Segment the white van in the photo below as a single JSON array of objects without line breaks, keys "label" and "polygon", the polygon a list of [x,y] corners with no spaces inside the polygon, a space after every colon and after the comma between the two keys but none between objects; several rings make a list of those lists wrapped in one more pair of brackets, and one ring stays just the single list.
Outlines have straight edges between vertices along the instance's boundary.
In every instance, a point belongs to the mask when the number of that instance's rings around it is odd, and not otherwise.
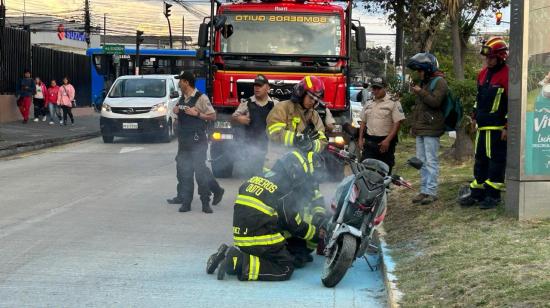
[{"label": "white van", "polygon": [[172,75],[144,75],[140,76],[123,76],[116,79],[103,103],[101,112],[100,127],[104,143],[112,143],[115,136],[133,136],[147,134],[158,136],[165,142],[169,142],[174,135],[172,123],[175,119],[172,109],[177,103],[181,94],[177,82]]}]

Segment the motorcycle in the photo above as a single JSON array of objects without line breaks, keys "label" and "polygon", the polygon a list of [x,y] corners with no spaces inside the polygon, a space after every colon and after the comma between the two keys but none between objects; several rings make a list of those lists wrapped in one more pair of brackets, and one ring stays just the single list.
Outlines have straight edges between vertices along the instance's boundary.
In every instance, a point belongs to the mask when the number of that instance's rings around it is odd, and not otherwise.
[{"label": "motorcycle", "polygon": [[[327,287],[333,287],[339,283],[356,258],[363,257],[372,241],[373,232],[383,221],[386,213],[387,197],[391,185],[412,189],[411,184],[398,175],[389,175],[389,168],[387,164],[375,159],[369,159],[359,162],[356,156],[348,151],[329,146],[328,151],[350,166],[353,174],[343,179],[338,186],[331,204],[334,214],[327,225],[324,242],[325,246],[323,253],[326,258],[322,278],[323,285]],[[414,157],[406,161],[409,165],[417,169],[422,168],[422,162]]]}]

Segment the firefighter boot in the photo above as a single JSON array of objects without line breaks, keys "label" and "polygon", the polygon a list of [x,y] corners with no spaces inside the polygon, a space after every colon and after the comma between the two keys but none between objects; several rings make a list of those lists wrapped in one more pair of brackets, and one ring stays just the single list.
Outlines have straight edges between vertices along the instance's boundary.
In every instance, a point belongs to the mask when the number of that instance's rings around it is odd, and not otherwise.
[{"label": "firefighter boot", "polygon": [[223,280],[226,273],[232,275],[237,275],[241,272],[242,268],[242,253],[235,247],[231,246],[227,251],[225,258],[221,262],[218,267],[217,280]]},{"label": "firefighter boot", "polygon": [[191,209],[191,204],[189,203],[183,203],[181,207],[179,208],[179,212],[189,212]]},{"label": "firefighter boot", "polygon": [[212,205],[218,205],[221,201],[223,197],[225,190],[222,188],[221,187],[218,191],[213,193],[213,198]]},{"label": "firefighter boot", "polygon": [[209,202],[203,202],[202,205],[202,210],[203,212],[208,214],[213,213],[213,211],[211,207],[210,206]]},{"label": "firefighter boot", "polygon": [[212,254],[209,258],[207,262],[207,269],[206,267],[207,274],[213,274],[216,269],[220,263],[224,260],[226,252],[228,248],[229,247],[225,244],[221,244],[216,253]]}]

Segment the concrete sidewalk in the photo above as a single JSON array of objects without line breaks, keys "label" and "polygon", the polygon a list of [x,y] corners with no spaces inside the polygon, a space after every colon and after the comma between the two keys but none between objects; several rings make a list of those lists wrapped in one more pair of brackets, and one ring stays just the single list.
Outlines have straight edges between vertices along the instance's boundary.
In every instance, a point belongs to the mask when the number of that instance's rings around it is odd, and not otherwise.
[{"label": "concrete sidewalk", "polygon": [[75,117],[75,125],[62,126],[57,123],[49,126],[48,121],[44,122],[33,122],[32,119],[26,124],[22,124],[21,121],[5,123],[0,123],[0,157],[2,157],[45,148],[100,136],[99,119],[99,114],[93,112],[92,108],[77,108],[73,110]]}]

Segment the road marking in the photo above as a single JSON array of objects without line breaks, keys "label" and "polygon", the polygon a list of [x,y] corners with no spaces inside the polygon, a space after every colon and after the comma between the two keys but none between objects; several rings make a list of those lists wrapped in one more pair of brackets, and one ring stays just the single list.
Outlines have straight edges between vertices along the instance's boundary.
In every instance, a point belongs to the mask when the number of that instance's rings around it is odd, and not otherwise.
[{"label": "road marking", "polygon": [[141,147],[124,147],[120,150],[120,154],[127,153],[135,151],[143,150],[145,148]]}]

